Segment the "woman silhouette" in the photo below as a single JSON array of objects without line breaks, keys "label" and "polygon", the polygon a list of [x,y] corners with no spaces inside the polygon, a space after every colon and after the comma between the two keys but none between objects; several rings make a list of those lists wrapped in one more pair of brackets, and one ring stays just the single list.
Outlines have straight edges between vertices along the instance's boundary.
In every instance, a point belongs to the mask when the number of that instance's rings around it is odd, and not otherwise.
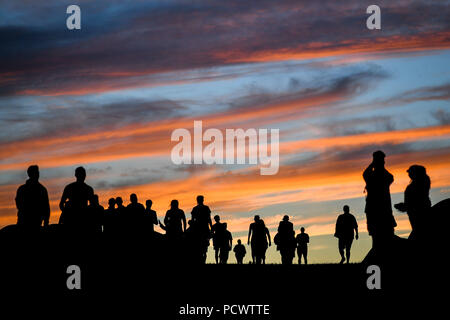
[{"label": "woman silhouette", "polygon": [[186,231],[186,221],[185,214],[183,210],[179,209],[179,204],[178,200],[171,200],[171,207],[166,213],[164,220],[164,225],[166,226],[160,225],[166,232],[168,238],[175,239],[181,238],[184,231]]},{"label": "woman silhouette", "polygon": [[409,237],[411,239],[415,239],[423,233],[425,220],[425,215],[431,206],[431,202],[429,196],[430,184],[430,179],[426,172],[425,166],[417,165],[412,165],[407,171],[411,181],[407,187],[404,194],[404,202],[396,204],[394,207],[401,212],[407,212],[411,226],[412,231]]}]

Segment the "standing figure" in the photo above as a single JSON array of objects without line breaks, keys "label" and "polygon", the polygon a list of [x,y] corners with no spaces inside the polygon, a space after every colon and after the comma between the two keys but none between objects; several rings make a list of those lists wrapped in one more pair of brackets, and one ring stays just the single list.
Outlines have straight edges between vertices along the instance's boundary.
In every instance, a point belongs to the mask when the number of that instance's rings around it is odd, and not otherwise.
[{"label": "standing figure", "polygon": [[308,245],[309,241],[309,235],[305,233],[305,228],[301,226],[300,233],[296,237],[297,250],[298,262],[299,266],[301,263],[301,257],[303,256],[305,264],[305,265],[309,263],[307,263]]},{"label": "standing figure", "polygon": [[240,239],[238,240],[237,241],[237,245],[235,246],[233,251],[234,251],[237,262],[237,264],[243,264],[243,260],[246,254],[246,249],[244,245],[242,243]]},{"label": "standing figure", "polygon": [[108,201],[108,207],[105,211],[104,218],[104,230],[105,234],[114,234],[118,232],[118,228],[119,220],[118,213],[115,207],[116,203],[116,199],[111,197]]},{"label": "standing figure", "polygon": [[145,215],[145,224],[144,222],[146,232],[150,232],[151,235],[153,235],[154,229],[154,225],[158,225],[158,221],[156,211],[155,211],[151,209],[152,205],[152,200],[147,200],[146,202]]},{"label": "standing figure", "polygon": [[215,253],[215,259],[217,265],[219,263],[219,259],[220,243],[222,241],[224,228],[223,227],[223,223],[220,222],[220,218],[219,215],[215,215],[214,218],[215,224],[212,225],[211,230],[213,242],[213,246]]},{"label": "standing figure", "polygon": [[364,170],[363,177],[366,184],[366,188],[367,193],[365,210],[367,221],[368,234],[372,236],[373,246],[375,248],[386,243],[393,238],[395,225],[397,225],[392,212],[390,190],[390,186],[394,180],[392,175],[385,168],[385,154],[381,151],[377,151],[373,153],[373,162]]},{"label": "standing figure", "polygon": [[43,185],[39,183],[39,169],[37,165],[32,165],[27,170],[27,174],[29,178],[24,185],[20,186],[17,191],[15,200],[18,211],[17,225],[28,227],[39,229],[42,225],[47,226],[49,222],[50,210],[48,194],[47,190]]},{"label": "standing figure", "polygon": [[88,217],[86,226],[88,231],[92,233],[100,233],[103,231],[104,217],[104,207],[99,204],[99,199],[98,195],[94,194],[89,200],[88,213]]},{"label": "standing figure", "polygon": [[395,208],[402,212],[407,212],[412,230],[409,239],[417,239],[423,237],[423,233],[427,231],[427,224],[426,215],[431,206],[431,202],[429,196],[430,184],[431,184],[429,176],[427,175],[425,167],[418,165],[412,165],[407,171],[411,181],[407,187],[404,194],[404,202],[394,205]]},{"label": "standing figure", "polygon": [[[349,264],[350,257],[350,253],[353,240],[355,237],[358,241],[358,225],[356,220],[354,216],[350,212],[349,206],[345,205],[343,208],[344,213],[338,216],[336,223],[335,232],[334,236],[338,238],[338,247],[341,258],[340,264],[344,263],[345,259]],[[345,249],[346,258],[344,254]]]},{"label": "standing figure", "polygon": [[227,264],[227,263],[229,256],[229,252],[232,248],[232,236],[231,232],[227,230],[227,223],[223,223],[223,238],[221,242],[220,249],[220,263],[223,264]]},{"label": "standing figure", "polygon": [[292,261],[295,255],[295,249],[296,245],[295,240],[295,234],[294,230],[293,225],[289,220],[289,216],[285,215],[282,220],[279,224],[278,231],[277,236],[276,234],[277,241],[274,240],[275,244],[277,244],[277,248],[280,252],[282,260],[282,264],[288,265],[292,264]]},{"label": "standing figure", "polygon": [[263,219],[260,219],[259,215],[255,215],[254,222],[250,224],[248,236],[248,244],[251,245],[251,250],[253,262],[255,264],[261,264],[261,263],[265,264],[265,255],[267,248],[271,245],[271,241],[270,234],[264,223]]},{"label": "standing figure", "polygon": [[199,234],[201,250],[203,253],[203,258],[206,263],[207,249],[209,245],[209,240],[211,236],[211,229],[212,225],[211,216],[211,211],[209,207],[204,204],[204,196],[200,195],[196,197],[197,202],[197,206],[194,207],[191,212],[193,224],[195,224],[195,229]]},{"label": "standing figure", "polygon": [[178,240],[182,237],[182,233],[186,231],[186,219],[184,211],[179,208],[179,204],[178,200],[171,200],[171,207],[166,213],[164,220],[164,225],[160,224],[163,229],[166,230],[167,237],[171,240]]},{"label": "standing figure", "polygon": [[87,210],[88,206],[88,202],[94,194],[93,188],[85,183],[86,175],[86,170],[82,167],[77,167],[75,173],[76,181],[67,185],[64,189],[59,206],[62,212],[59,222],[70,227],[79,228],[86,224],[89,220]]}]

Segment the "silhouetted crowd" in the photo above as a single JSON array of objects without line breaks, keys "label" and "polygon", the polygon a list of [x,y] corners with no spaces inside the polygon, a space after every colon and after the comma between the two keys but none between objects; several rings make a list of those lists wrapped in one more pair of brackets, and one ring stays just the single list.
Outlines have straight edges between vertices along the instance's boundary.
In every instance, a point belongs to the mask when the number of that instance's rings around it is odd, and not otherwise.
[{"label": "silhouetted crowd", "polygon": [[[162,222],[158,220],[157,214],[152,208],[152,200],[146,200],[145,206],[140,203],[136,194],[130,194],[129,203],[125,208],[121,197],[110,198],[106,209],[100,205],[98,196],[94,192],[93,188],[85,183],[86,171],[82,166],[75,170],[76,181],[65,186],[59,205],[61,212],[59,223],[68,229],[88,234],[102,234],[113,237],[124,232],[131,234],[153,237],[156,233],[153,228],[158,224],[165,232],[165,239],[173,250],[177,250],[182,242],[184,248],[188,248],[188,253],[196,262],[205,263],[211,238],[217,263],[226,264],[229,258],[229,254],[232,249],[238,264],[242,264],[247,251],[240,239],[233,250],[233,239],[226,222],[221,222],[219,215],[215,215],[213,225],[210,208],[205,203],[202,195],[197,196],[197,205],[191,210],[191,219],[187,222],[185,212],[179,208],[179,200],[172,200]],[[385,168],[385,153],[376,150],[373,154],[373,161],[364,171],[363,176],[367,191],[365,211],[367,219],[367,229],[373,240],[373,248],[382,247],[392,239],[396,222],[393,215],[389,188],[393,181],[393,176]],[[36,230],[49,225],[50,209],[47,189],[39,181],[39,167],[33,164],[27,171],[29,178],[26,183],[18,188],[15,201],[18,211],[17,224],[27,230]],[[430,180],[423,166],[413,165],[407,170],[411,180],[405,191],[404,202],[394,205],[398,210],[407,213],[412,227],[411,239],[421,239],[426,221],[426,212],[432,206],[429,198]],[[281,264],[292,264],[296,252],[299,265],[302,259],[307,264],[309,236],[302,227],[296,236],[293,223],[289,221],[289,216],[285,215],[279,225],[273,240],[281,256]],[[338,217],[334,236],[338,238],[338,247],[341,258],[341,263],[350,261],[350,252],[353,240],[358,238],[358,224],[349,207],[344,205],[343,213]],[[265,264],[267,248],[272,244],[270,233],[261,217],[256,214],[249,228],[247,244],[251,247],[252,264]]]}]

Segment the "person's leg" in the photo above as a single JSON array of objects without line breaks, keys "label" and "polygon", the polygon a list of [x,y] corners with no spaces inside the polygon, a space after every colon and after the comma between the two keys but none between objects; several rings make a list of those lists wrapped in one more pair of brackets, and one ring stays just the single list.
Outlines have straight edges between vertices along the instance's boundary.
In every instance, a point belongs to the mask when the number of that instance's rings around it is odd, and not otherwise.
[{"label": "person's leg", "polygon": [[215,259],[217,265],[219,262],[219,248],[216,247],[214,248],[215,252]]},{"label": "person's leg", "polygon": [[339,239],[338,242],[338,246],[339,252],[341,256],[341,259],[340,264],[341,264],[345,261],[344,250],[344,241],[341,239]]},{"label": "person's leg", "polygon": [[298,262],[299,266],[301,263],[301,257],[302,253],[301,250],[297,249]]},{"label": "person's leg", "polygon": [[349,263],[350,257],[351,248],[353,239],[352,239],[348,241],[346,247],[346,252],[347,264]]},{"label": "person's leg", "polygon": [[307,260],[307,256],[308,250],[307,252],[307,247],[305,247],[303,252],[305,265],[308,264]]}]

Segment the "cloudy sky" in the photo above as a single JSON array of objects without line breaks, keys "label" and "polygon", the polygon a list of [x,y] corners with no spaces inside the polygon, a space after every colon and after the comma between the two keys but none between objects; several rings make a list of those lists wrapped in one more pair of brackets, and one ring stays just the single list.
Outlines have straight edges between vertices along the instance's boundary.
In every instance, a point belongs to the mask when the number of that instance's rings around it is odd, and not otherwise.
[{"label": "cloudy sky", "polygon": [[[333,238],[335,220],[343,205],[349,204],[360,225],[362,237],[354,246],[354,260],[362,259],[371,245],[366,232],[362,172],[370,162],[372,152],[381,148],[387,155],[387,169],[396,177],[391,189],[394,203],[401,201],[403,192],[409,181],[406,170],[412,164],[424,164],[432,180],[431,201],[435,203],[450,196],[450,1],[380,1],[382,30],[368,30],[366,9],[373,1],[230,0],[226,1],[63,1],[49,0],[39,4],[34,1],[0,1],[0,227],[17,221],[14,200],[16,188],[26,180],[26,168],[33,163],[41,167],[41,181],[49,191],[52,208],[52,221],[57,223],[60,213],[57,207],[64,185],[72,181],[74,169],[81,164],[88,169],[87,183],[93,186],[105,207],[109,196],[128,198],[130,193],[136,192],[141,202],[152,198],[159,217],[163,217],[171,199],[177,199],[189,218],[197,194],[203,194],[208,205],[227,222],[235,238],[244,238],[254,214],[262,215],[273,235],[283,214],[289,214],[297,230],[304,225],[311,237],[310,262],[338,262],[337,239]],[[277,175],[262,176],[256,165],[174,165],[169,156],[175,143],[170,140],[172,131],[178,128],[192,129],[194,120],[202,120],[204,128],[272,128],[280,130],[280,169]],[[81,30],[66,30],[66,7],[77,3],[81,9]],[[406,215],[395,211],[398,235],[407,236],[410,229]],[[272,247],[269,252],[269,262],[280,261]]]}]

